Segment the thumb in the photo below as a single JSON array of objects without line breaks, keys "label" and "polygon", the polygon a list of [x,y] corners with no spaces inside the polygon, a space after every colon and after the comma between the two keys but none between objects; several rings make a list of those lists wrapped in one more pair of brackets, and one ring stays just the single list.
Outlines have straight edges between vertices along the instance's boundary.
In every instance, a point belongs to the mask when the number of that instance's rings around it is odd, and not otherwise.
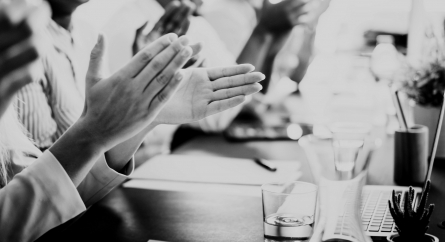
[{"label": "thumb", "polygon": [[89,65],[86,77],[86,88],[87,90],[93,86],[103,78],[103,66],[105,50],[105,40],[103,35],[99,34],[98,40],[96,44],[91,52]]}]

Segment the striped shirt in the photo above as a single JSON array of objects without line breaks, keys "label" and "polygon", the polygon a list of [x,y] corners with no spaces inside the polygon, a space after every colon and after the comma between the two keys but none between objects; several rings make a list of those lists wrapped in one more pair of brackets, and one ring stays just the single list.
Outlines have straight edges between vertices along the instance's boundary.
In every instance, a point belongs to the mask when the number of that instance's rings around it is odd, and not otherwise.
[{"label": "striped shirt", "polygon": [[82,113],[84,105],[84,90],[86,73],[88,66],[90,53],[97,39],[97,34],[88,26],[77,20],[73,20],[72,29],[69,31],[59,26],[54,21],[50,23],[47,29],[48,35],[53,43],[46,51],[42,57],[42,62],[44,71],[44,75],[38,80],[27,85],[18,92],[15,105],[21,122],[28,131],[38,147],[42,149],[49,147],[79,118]]}]

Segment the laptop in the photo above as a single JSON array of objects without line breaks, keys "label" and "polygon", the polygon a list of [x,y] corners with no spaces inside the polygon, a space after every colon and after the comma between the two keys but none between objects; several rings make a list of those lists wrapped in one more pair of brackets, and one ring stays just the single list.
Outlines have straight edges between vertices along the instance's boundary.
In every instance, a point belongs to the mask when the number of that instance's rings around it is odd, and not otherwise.
[{"label": "laptop", "polygon": [[[389,210],[388,202],[391,198],[393,189],[398,194],[402,195],[401,201],[404,201],[404,197],[408,194],[409,187],[399,186],[372,186],[368,185],[363,188],[361,197],[362,203],[360,210],[362,221],[362,225],[367,235],[371,237],[375,241],[381,239],[386,242],[386,237],[390,234],[397,233],[394,222]],[[422,187],[414,187],[416,202],[420,199],[420,195],[422,191]]]},{"label": "laptop", "polygon": [[[360,212],[362,220],[362,225],[365,230],[367,235],[371,237],[374,241],[386,241],[386,237],[391,234],[397,233],[394,222],[389,210],[388,202],[391,198],[393,189],[398,194],[402,194],[401,202],[403,207],[403,202],[408,193],[409,187],[401,186],[368,186],[363,187],[361,199],[361,205]],[[444,103],[442,103],[440,114],[430,155],[430,159],[426,177],[425,178],[424,185],[428,179],[429,181],[434,164],[434,160],[435,156],[444,114]],[[414,204],[415,207],[419,200],[422,191],[422,187],[413,187],[415,192],[414,197],[415,197]]]}]

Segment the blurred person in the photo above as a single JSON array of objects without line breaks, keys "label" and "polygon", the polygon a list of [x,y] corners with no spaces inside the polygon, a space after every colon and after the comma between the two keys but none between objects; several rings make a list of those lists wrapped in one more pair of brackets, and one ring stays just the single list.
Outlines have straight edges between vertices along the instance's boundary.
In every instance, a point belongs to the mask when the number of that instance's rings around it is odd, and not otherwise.
[{"label": "blurred person", "polygon": [[[5,134],[0,136],[0,163],[2,170],[0,177],[0,241],[33,241],[49,230],[71,219],[99,200],[113,188],[125,180],[132,171],[134,166],[132,155],[145,134],[159,123],[179,123],[193,121],[240,104],[248,94],[260,91],[258,81],[265,77],[260,73],[250,73],[254,68],[249,65],[240,65],[220,68],[180,70],[194,53],[186,37],[178,38],[174,33],[162,37],[143,49],[126,65],[113,75],[106,77],[103,71],[105,48],[105,39],[100,35],[91,52],[85,83],[86,92],[83,112],[79,119],[47,150],[42,154],[21,131],[8,102],[0,102],[1,110],[9,110],[0,118],[0,133]],[[49,7],[42,3],[28,6],[30,1],[18,1],[13,3],[24,3],[13,9],[14,4],[0,2],[0,36],[7,37],[0,40],[1,58],[0,92],[2,97],[11,97],[31,80],[34,73],[28,71],[29,66],[36,63],[39,51],[36,43],[35,32],[39,30],[34,26],[41,22],[40,29],[45,29],[44,19],[49,19]],[[185,92],[183,87],[189,82],[203,82],[207,85],[202,85],[203,93],[195,97],[193,108],[181,101]],[[10,16],[20,17],[24,20],[14,22]],[[175,112],[178,107],[182,112]]]},{"label": "blurred person", "polygon": [[50,42],[50,47],[46,50],[41,59],[44,70],[43,75],[26,86],[18,92],[15,105],[21,122],[30,134],[37,147],[44,150],[51,146],[82,114],[84,99],[84,83],[89,61],[89,55],[98,37],[98,32],[91,28],[89,24],[73,17],[74,10],[87,1],[81,0],[47,0],[52,10],[52,17],[47,26],[45,33],[48,37]]}]

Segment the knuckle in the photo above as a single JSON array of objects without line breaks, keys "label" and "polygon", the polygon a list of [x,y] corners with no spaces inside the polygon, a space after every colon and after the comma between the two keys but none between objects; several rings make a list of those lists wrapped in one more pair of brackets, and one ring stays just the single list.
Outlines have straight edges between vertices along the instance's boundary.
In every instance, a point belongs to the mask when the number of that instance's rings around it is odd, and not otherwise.
[{"label": "knuckle", "polygon": [[155,70],[160,70],[162,67],[163,66],[160,60],[154,59],[156,60],[153,60],[152,64],[152,68]]},{"label": "knuckle", "polygon": [[229,77],[228,80],[228,82],[230,86],[234,86],[235,84],[235,80],[234,82],[233,77]]},{"label": "knuckle", "polygon": [[167,78],[165,74],[162,73],[160,74],[155,78],[156,82],[163,85],[166,84],[168,79]]},{"label": "knuckle", "polygon": [[159,93],[157,97],[160,102],[162,103],[166,101],[167,100],[167,96],[163,93],[165,92],[160,92],[162,93]]},{"label": "knuckle", "polygon": [[229,98],[231,94],[231,93],[230,89],[226,89],[225,95],[226,93],[226,98]]},{"label": "knuckle", "polygon": [[224,69],[223,67],[221,71],[223,76],[227,76],[228,71],[227,67],[224,67]]},{"label": "knuckle", "polygon": [[149,52],[144,51],[140,52],[141,57],[141,61],[142,63],[146,63],[150,61],[152,58],[152,54]]}]

